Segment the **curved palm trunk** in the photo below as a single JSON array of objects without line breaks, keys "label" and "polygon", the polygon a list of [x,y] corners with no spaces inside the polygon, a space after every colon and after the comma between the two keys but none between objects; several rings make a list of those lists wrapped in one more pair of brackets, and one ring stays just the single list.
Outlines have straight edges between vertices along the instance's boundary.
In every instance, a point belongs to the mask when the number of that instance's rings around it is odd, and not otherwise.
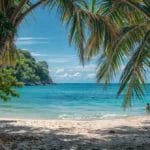
[{"label": "curved palm trunk", "polygon": [[14,40],[14,36],[7,38],[0,37],[1,44],[0,45],[0,66],[10,65],[11,63],[11,65],[15,65],[15,53],[13,52],[14,46],[13,42]]},{"label": "curved palm trunk", "polygon": [[[12,10],[11,3],[6,3],[6,1],[2,0],[2,2],[0,2],[0,11],[4,13],[7,18],[15,30],[17,31],[17,28],[27,15],[34,9],[46,1],[47,0],[40,0],[36,3],[31,6],[25,11],[22,14],[22,10],[24,6],[27,2],[27,0],[21,0],[17,7]],[[7,37],[0,36],[0,66],[7,65],[15,65],[16,52],[15,54],[14,49],[14,40],[16,33],[12,32],[12,35],[10,35]]]}]

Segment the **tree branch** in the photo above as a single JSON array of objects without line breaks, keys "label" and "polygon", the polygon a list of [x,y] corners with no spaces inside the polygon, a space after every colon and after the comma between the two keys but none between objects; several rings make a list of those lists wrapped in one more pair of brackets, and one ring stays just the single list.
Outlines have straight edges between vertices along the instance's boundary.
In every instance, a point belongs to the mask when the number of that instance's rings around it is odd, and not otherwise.
[{"label": "tree branch", "polygon": [[22,20],[22,18],[23,20],[25,16],[29,14],[27,13],[29,13],[43,3],[47,1],[45,0],[39,0],[38,2],[34,4],[22,14],[17,18],[14,24],[15,26],[19,24]]},{"label": "tree branch", "polygon": [[27,0],[22,0],[19,4],[14,13],[12,14],[11,19],[13,23],[14,23],[21,10],[25,4],[26,4]]}]

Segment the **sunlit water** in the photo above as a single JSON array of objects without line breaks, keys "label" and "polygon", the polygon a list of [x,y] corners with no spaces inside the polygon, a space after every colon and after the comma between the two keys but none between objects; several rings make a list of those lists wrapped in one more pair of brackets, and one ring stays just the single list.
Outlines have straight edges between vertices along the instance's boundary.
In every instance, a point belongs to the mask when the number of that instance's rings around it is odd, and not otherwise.
[{"label": "sunlit water", "polygon": [[7,102],[2,102],[1,100],[0,107],[0,117],[7,118],[17,118],[40,119],[83,119],[81,120],[97,119],[116,118],[129,116],[142,115],[146,115],[145,107],[146,103],[150,102],[150,85],[146,86],[147,90],[145,96],[143,100],[138,100],[136,99],[132,101],[133,106],[125,111],[122,107],[123,95],[116,99],[116,93],[118,89],[119,85],[115,84],[109,85],[107,89],[104,89],[103,85],[93,84],[56,84],[58,85],[40,86],[32,86],[24,87],[17,90],[20,94],[20,98],[14,98]]}]

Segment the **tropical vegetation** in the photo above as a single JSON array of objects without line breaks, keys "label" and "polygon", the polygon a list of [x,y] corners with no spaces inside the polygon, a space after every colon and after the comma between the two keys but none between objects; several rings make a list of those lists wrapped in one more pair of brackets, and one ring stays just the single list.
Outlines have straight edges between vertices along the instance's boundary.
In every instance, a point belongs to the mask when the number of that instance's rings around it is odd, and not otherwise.
[{"label": "tropical vegetation", "polygon": [[89,4],[89,0],[38,0],[33,2],[29,0],[12,0],[8,1],[4,0],[0,0],[0,9],[1,13],[0,18],[1,23],[0,40],[1,44],[0,49],[1,63],[2,65],[9,64],[15,64],[14,59],[16,56],[14,49],[14,39],[17,32],[17,28],[20,24],[26,17],[30,13],[40,5],[51,8],[56,7],[58,10],[60,16],[60,20],[64,22],[68,25],[70,29],[69,36],[69,41],[70,43],[74,42],[77,47],[79,54],[80,59],[83,64],[87,61],[96,56],[98,56],[97,79],[98,82],[103,82],[107,84],[112,81],[119,72],[122,72],[120,79],[121,86],[120,87],[117,95],[120,95],[124,90],[125,96],[124,106],[128,106],[131,105],[131,98],[136,95],[138,98],[142,98],[144,84],[146,80],[145,72],[150,69],[150,5],[149,0],[91,0]]},{"label": "tropical vegetation", "polygon": [[15,68],[11,68],[13,71],[16,78],[18,82],[22,82],[26,85],[45,85],[53,83],[53,82],[49,74],[48,66],[47,62],[43,61],[36,62],[36,61],[31,55],[28,51],[22,50],[17,50],[19,56],[18,57]]},{"label": "tropical vegetation", "polygon": [[94,26],[90,29],[91,33],[87,41],[86,48],[87,52],[86,53],[87,58],[89,59],[96,55],[100,56],[99,57],[97,71],[97,80],[98,82],[102,81],[107,84],[109,83],[121,72],[120,82],[121,84],[117,94],[119,96],[123,92],[125,93],[124,98],[124,106],[131,106],[131,99],[137,96],[140,100],[144,94],[145,83],[148,71],[150,68],[150,5],[149,0],[103,0],[99,1],[93,0],[92,7],[94,11],[93,12],[97,18],[103,18],[106,22],[95,21]]},{"label": "tropical vegetation", "polygon": [[22,86],[22,83],[17,81],[17,80],[15,76],[13,76],[13,72],[9,69],[9,70],[5,68],[4,70],[4,68],[0,68],[0,99],[1,99],[5,101],[11,98],[11,96],[16,97],[18,97],[19,96],[14,87],[18,87]]},{"label": "tropical vegetation", "polygon": [[0,67],[0,99],[6,100],[10,99],[11,96],[16,97],[20,96],[19,95],[16,90],[16,87],[19,87],[23,85],[45,85],[52,84],[53,82],[49,74],[48,66],[47,62],[43,61],[36,62],[36,60],[31,56],[30,52],[23,50],[16,50],[18,56],[17,58],[15,67],[10,66],[4,67]]}]

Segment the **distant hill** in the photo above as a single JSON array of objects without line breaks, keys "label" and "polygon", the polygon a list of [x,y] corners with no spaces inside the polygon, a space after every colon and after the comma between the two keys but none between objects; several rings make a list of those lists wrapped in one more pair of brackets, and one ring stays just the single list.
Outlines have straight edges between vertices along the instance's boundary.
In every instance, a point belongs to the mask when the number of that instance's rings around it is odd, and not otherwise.
[{"label": "distant hill", "polygon": [[18,50],[18,56],[19,56],[17,60],[17,64],[15,68],[14,73],[16,77],[19,82],[23,82],[26,85],[44,85],[51,84],[53,83],[52,79],[49,74],[48,66],[47,62],[43,61],[41,61],[37,62],[30,53],[30,52],[23,50]]}]

